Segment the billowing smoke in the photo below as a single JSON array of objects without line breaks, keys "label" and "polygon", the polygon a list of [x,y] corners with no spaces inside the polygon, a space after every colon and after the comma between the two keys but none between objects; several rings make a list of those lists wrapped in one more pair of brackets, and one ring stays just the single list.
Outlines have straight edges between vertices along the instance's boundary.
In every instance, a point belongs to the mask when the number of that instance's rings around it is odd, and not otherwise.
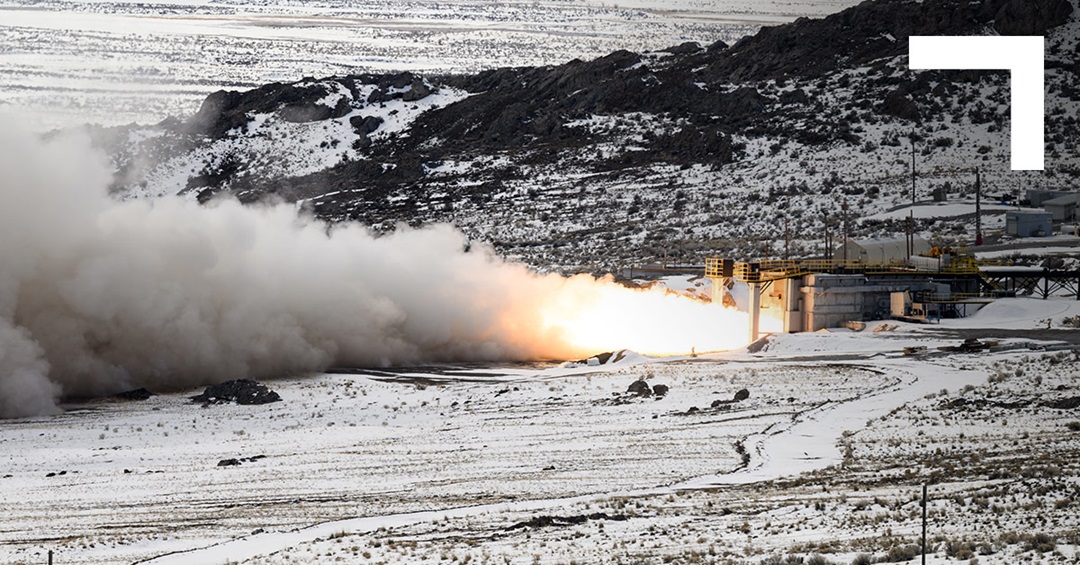
[{"label": "billowing smoke", "polygon": [[[614,312],[581,313],[611,297],[654,295],[648,300],[677,300],[659,307],[669,313],[702,305],[689,301],[631,291],[592,277],[539,276],[520,265],[504,262],[479,245],[466,252],[466,238],[447,225],[375,237],[359,225],[332,226],[298,216],[293,205],[246,207],[228,200],[205,207],[179,198],[119,202],[107,194],[108,169],[86,140],[63,138],[46,143],[8,130],[0,132],[0,415],[14,417],[55,412],[57,398],[104,395],[139,387],[171,390],[235,378],[264,378],[319,370],[334,365],[377,366],[435,361],[558,358],[597,352],[608,343],[581,336],[627,329],[627,320],[614,318],[634,306],[615,301]],[[700,331],[676,320],[672,329],[647,319],[640,326],[670,336]],[[684,351],[695,344],[687,336]]]}]

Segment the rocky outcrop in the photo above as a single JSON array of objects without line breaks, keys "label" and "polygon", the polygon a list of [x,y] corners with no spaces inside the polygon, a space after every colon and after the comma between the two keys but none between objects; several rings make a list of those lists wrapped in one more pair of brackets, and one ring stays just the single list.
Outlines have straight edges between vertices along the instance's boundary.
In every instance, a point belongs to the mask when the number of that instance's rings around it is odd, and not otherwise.
[{"label": "rocky outcrop", "polygon": [[372,104],[386,102],[391,100],[400,99],[407,102],[416,101],[424,98],[436,91],[424,79],[409,72],[385,76],[377,82],[377,87],[367,96],[367,103]]},{"label": "rocky outcrop", "polygon": [[348,109],[337,104],[332,108],[319,102],[330,94],[327,84],[307,80],[292,84],[273,83],[248,92],[219,91],[208,96],[196,114],[185,126],[188,131],[214,139],[222,137],[229,131],[246,126],[252,115],[279,112],[284,120],[294,122],[318,121],[341,116]]},{"label": "rocky outcrop", "polygon": [[[216,140],[231,131],[244,128],[253,115],[275,113],[286,122],[301,123],[340,118],[352,112],[353,102],[360,98],[362,86],[375,86],[366,97],[366,103],[373,104],[393,100],[416,101],[430,95],[437,90],[421,78],[408,72],[390,75],[356,75],[319,80],[308,78],[292,84],[273,83],[247,92],[219,91],[208,96],[194,117],[183,126],[186,131]],[[344,96],[333,96],[348,93]]]}]

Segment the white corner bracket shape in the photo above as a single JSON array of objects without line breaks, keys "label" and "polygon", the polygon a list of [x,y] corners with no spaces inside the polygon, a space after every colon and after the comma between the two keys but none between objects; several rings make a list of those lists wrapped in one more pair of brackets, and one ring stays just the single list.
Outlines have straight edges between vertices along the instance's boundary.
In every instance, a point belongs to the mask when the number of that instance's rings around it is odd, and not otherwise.
[{"label": "white corner bracket shape", "polygon": [[909,41],[909,67],[914,70],[1009,70],[1011,74],[1011,169],[1016,170],[1044,170],[1044,114],[1045,110],[1044,89],[1044,38],[1040,36],[910,36]]}]

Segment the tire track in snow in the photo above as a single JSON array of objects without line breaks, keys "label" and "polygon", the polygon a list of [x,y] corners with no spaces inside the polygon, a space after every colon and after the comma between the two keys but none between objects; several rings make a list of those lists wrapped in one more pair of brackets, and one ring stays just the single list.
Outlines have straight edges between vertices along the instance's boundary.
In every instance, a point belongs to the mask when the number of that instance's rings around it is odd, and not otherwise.
[{"label": "tire track in snow", "polygon": [[943,374],[942,366],[930,363],[914,364],[909,360],[894,362],[884,362],[882,367],[887,375],[898,379],[893,384],[859,396],[848,401],[825,405],[799,413],[790,425],[782,430],[751,435],[747,439],[747,449],[757,456],[747,468],[731,473],[697,478],[675,485],[675,489],[694,489],[730,485],[741,485],[767,481],[822,469],[842,462],[842,454],[837,444],[846,430],[862,430],[868,421],[885,415],[894,409],[944,388],[958,389],[966,385],[986,382],[986,373],[982,371],[957,371],[952,374]]}]

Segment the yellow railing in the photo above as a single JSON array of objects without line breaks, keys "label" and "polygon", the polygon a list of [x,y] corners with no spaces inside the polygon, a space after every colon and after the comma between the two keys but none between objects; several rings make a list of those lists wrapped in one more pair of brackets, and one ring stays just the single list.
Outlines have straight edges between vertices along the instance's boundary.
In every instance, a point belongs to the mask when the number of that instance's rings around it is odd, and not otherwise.
[{"label": "yellow railing", "polygon": [[974,264],[978,267],[985,266],[1013,266],[1014,262],[1012,260],[1002,259],[973,259]]},{"label": "yellow railing", "polygon": [[734,265],[734,279],[741,282],[764,282],[792,278],[811,273],[799,261],[789,260],[767,260],[756,263],[739,262]]},{"label": "yellow railing", "polygon": [[751,264],[744,262],[739,262],[734,265],[734,269],[733,278],[738,281],[745,282],[758,282],[758,277],[759,273],[753,271]]},{"label": "yellow railing", "polygon": [[965,256],[963,257],[954,257],[951,264],[943,267],[940,271],[948,273],[971,274],[979,272],[979,262],[973,257]]},{"label": "yellow railing", "polygon": [[705,276],[717,278],[723,276],[723,259],[718,257],[710,257],[705,259]]},{"label": "yellow railing", "polygon": [[997,297],[991,294],[979,293],[917,293],[912,299],[933,303],[947,303],[952,302],[956,303],[971,302],[987,302],[992,301]]},{"label": "yellow railing", "polygon": [[[932,272],[954,274],[974,274],[979,272],[980,262],[970,257],[954,257],[949,264],[939,267],[926,267],[906,261],[876,261],[825,259],[787,260],[763,260],[755,263],[745,262],[734,263],[733,277],[736,281],[756,283],[774,281],[816,273],[831,273],[839,271],[873,274],[884,274],[910,272]],[[723,276],[723,259],[714,257],[705,260],[705,276],[718,278]]]}]

